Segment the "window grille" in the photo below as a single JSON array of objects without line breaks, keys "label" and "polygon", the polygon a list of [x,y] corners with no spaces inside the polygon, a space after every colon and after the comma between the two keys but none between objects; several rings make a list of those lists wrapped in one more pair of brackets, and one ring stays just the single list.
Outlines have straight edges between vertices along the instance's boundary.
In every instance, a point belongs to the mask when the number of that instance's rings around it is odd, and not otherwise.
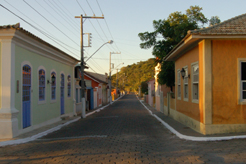
[{"label": "window grille", "polygon": [[42,69],[40,69],[39,72],[39,100],[45,100],[45,71]]},{"label": "window grille", "polygon": [[51,92],[51,96],[52,100],[55,100],[56,98],[56,74],[57,73],[53,72],[51,74],[51,79],[55,78],[53,79],[55,80],[51,80],[51,88],[52,86]]}]

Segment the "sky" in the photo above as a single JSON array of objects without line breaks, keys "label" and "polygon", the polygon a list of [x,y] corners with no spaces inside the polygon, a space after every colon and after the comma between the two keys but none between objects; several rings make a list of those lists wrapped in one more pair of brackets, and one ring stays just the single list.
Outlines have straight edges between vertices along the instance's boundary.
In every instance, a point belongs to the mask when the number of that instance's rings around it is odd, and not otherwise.
[{"label": "sky", "polygon": [[[139,33],[148,31],[152,33],[153,29],[152,20],[167,19],[170,14],[176,11],[184,12],[191,6],[197,5],[203,8],[202,13],[209,19],[213,16],[218,16],[223,21],[227,20],[233,17],[246,13],[245,7],[246,1],[242,0],[153,0],[126,0],[122,1],[118,0],[0,0],[0,25],[6,25],[20,23],[21,27],[70,55],[80,60],[80,19],[74,17],[79,15],[96,16],[104,16],[104,19],[84,19],[83,25],[84,33],[91,33],[92,35],[91,47],[85,47],[84,52],[85,60],[93,54],[95,54],[87,61],[88,71],[94,72],[102,74],[109,73],[109,60],[110,52],[115,52],[121,54],[111,54],[111,62],[115,66],[112,70],[112,74],[116,73],[116,69],[141,61],[145,61],[154,57],[152,54],[152,49],[141,49],[139,45],[141,41],[138,36]],[[84,47],[89,42],[86,34],[84,36]],[[113,40],[113,44],[103,44],[110,40]],[[47,35],[52,36],[51,40]],[[8,12],[5,8],[9,10]]]}]

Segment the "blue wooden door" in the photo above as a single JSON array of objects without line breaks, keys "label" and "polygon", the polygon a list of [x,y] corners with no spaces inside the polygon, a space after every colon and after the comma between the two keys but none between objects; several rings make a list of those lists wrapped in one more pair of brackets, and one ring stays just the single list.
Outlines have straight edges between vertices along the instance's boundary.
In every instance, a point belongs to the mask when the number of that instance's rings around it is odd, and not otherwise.
[{"label": "blue wooden door", "polygon": [[64,74],[61,74],[61,78],[60,93],[60,101],[61,115],[65,113],[64,110]]},{"label": "blue wooden door", "polygon": [[23,68],[22,74],[23,78],[22,95],[22,112],[23,128],[25,128],[31,126],[31,69],[29,65],[24,65]]}]

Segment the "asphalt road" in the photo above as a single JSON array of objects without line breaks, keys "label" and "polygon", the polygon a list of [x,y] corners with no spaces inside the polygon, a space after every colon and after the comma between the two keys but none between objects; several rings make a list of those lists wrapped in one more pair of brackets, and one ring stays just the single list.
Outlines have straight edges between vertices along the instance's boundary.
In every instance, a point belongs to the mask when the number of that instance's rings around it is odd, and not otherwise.
[{"label": "asphalt road", "polygon": [[178,138],[169,131],[153,117],[147,111],[137,99],[135,95],[126,95],[112,105],[99,112],[71,124],[63,128],[40,139],[24,144],[2,147],[0,149],[0,164],[5,163],[60,163],[102,163],[106,164],[117,163],[180,163],[246,163],[246,139],[214,142],[196,142],[183,140]]}]

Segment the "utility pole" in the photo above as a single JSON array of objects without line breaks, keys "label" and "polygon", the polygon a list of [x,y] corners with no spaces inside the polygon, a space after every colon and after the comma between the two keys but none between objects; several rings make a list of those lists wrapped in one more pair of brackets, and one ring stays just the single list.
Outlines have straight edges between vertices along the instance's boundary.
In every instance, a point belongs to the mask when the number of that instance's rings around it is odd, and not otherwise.
[{"label": "utility pole", "polygon": [[86,117],[85,110],[86,103],[85,100],[85,87],[84,82],[85,84],[84,79],[84,70],[85,66],[84,61],[83,46],[83,21],[84,17],[86,19],[104,19],[103,15],[102,17],[90,16],[85,16],[81,15],[79,16],[75,16],[75,18],[80,18],[81,26],[81,39],[80,44],[81,42],[80,46],[81,50],[81,83],[82,91],[81,95],[82,105],[82,111],[81,118],[85,118]]},{"label": "utility pole", "polygon": [[111,54],[121,54],[121,52],[110,52],[109,61],[109,93],[110,97],[109,95],[110,105],[112,103],[112,99],[111,90],[112,89],[111,82]]}]

